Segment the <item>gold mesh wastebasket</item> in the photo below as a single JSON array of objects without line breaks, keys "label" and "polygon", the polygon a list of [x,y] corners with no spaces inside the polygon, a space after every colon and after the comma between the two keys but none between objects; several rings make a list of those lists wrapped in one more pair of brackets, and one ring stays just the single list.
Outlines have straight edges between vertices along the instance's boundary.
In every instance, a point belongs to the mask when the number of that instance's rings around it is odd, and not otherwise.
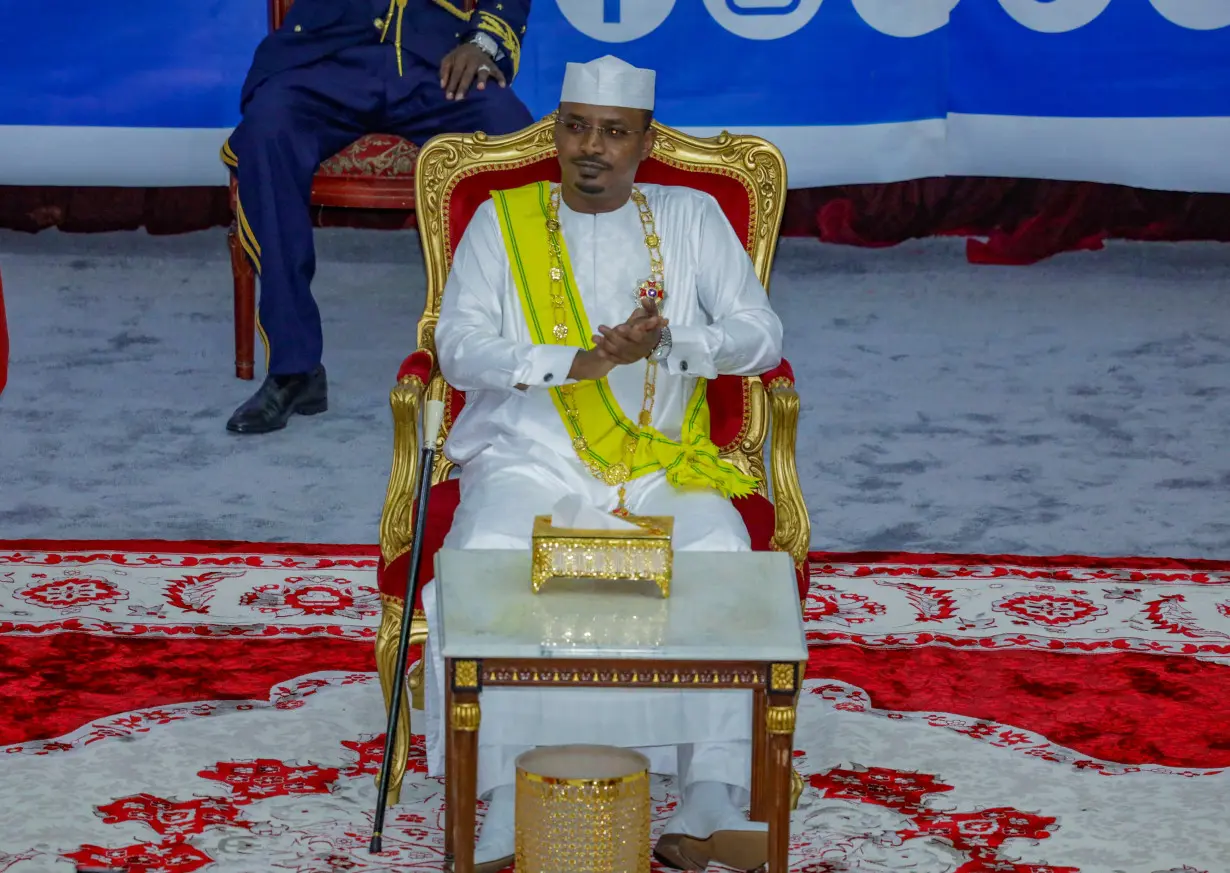
[{"label": "gold mesh wastebasket", "polygon": [[650,869],[650,802],[648,760],[637,751],[605,746],[561,746],[540,748],[522,754],[516,760],[516,868],[519,873],[647,873]]}]

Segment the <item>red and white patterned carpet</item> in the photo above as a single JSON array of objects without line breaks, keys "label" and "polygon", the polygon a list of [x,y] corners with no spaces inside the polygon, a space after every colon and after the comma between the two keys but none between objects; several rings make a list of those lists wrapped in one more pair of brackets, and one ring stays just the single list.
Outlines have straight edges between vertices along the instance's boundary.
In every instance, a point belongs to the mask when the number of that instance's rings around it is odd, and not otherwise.
[{"label": "red and white patterned carpet", "polygon": [[[1220,873],[1230,867],[1230,566],[1204,562],[908,555],[818,555],[806,621],[812,652],[797,734],[797,767],[809,783],[794,820],[793,869],[810,873]],[[230,873],[439,870],[442,862],[442,786],[414,769],[387,831],[384,855],[367,854],[384,716],[371,650],[379,609],[372,547],[153,543],[0,543],[0,872],[67,873],[75,864],[145,873]],[[653,789],[659,823],[672,808],[667,782]]]}]

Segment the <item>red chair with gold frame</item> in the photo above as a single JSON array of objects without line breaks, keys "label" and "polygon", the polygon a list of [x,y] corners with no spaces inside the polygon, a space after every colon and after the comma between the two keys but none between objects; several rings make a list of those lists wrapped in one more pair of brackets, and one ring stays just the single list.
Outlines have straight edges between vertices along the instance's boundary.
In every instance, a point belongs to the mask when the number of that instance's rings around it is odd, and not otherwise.
[{"label": "red chair with gold frame", "polygon": [[[374,133],[362,137],[322,163],[313,180],[310,205],[320,208],[368,209],[410,212],[415,208],[415,165],[419,147],[404,138],[388,134]],[[238,232],[236,202],[237,182],[232,174],[229,190],[230,205],[233,217],[228,238],[232,266],[235,340],[235,369],[237,378],[249,380],[254,378],[256,291],[256,277],[252,265],[243,249]],[[269,29],[279,29],[294,0],[268,0]],[[465,0],[461,5],[468,10],[473,6],[473,0]],[[224,153],[224,159],[228,164],[232,158]]]},{"label": "red chair with gold frame", "polygon": [[[391,399],[395,427],[392,468],[381,521],[379,579],[383,618],[376,643],[377,662],[387,707],[390,703],[413,529],[412,518],[417,487],[419,411],[424,398],[444,400],[447,414],[436,444],[441,447],[452,422],[465,403],[464,395],[447,384],[435,364],[434,332],[453,253],[470,219],[492,190],[510,189],[541,180],[559,181],[560,170],[553,144],[554,114],[519,133],[500,137],[452,134],[435,137],[420,153],[416,186],[419,230],[427,273],[427,305],[417,327],[418,349],[403,361]],[[784,359],[779,367],[761,377],[722,376],[708,384],[712,437],[724,456],[761,481],[759,492],[734,501],[749,530],[754,550],[784,550],[794,557],[801,599],[807,595],[810,523],[797,475],[795,448],[799,403],[790,366]],[[714,195],[745,245],[766,288],[776,248],[786,192],[785,162],[777,148],[757,137],[725,134],[709,139],[694,138],[655,122],[656,142],[652,156],[639,168],[638,182],[694,187]],[[454,465],[440,452],[432,472],[433,489],[422,552],[422,580],[431,579],[435,552],[440,548],[459,501],[458,479],[449,477]],[[400,715],[389,800],[397,802],[411,738],[407,710]],[[415,604],[411,641],[420,645],[428,634],[420,603]],[[421,661],[409,678],[414,708],[422,708]],[[770,447],[768,477],[764,461],[766,441]],[[801,786],[796,777],[795,799]]]}]

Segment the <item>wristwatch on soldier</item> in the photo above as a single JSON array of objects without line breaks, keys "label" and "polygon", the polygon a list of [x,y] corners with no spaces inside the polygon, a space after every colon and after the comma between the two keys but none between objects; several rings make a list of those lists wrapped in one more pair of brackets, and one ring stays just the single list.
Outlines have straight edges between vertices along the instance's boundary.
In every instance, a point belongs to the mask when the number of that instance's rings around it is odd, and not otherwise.
[{"label": "wristwatch on soldier", "polygon": [[656,363],[665,360],[670,354],[672,347],[672,343],[671,332],[669,326],[662,326],[658,343],[651,351],[649,356],[651,361]]},{"label": "wristwatch on soldier", "polygon": [[500,60],[503,55],[501,48],[494,38],[486,33],[479,31],[472,35],[468,41],[478,47],[496,61]]}]

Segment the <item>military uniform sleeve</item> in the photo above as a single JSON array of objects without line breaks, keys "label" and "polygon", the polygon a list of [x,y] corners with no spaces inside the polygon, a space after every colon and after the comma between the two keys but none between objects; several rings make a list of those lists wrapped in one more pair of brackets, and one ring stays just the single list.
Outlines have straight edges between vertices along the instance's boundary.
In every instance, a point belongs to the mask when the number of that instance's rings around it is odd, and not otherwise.
[{"label": "military uniform sleeve", "polygon": [[779,318],[770,306],[766,291],[756,275],[753,263],[717,202],[712,197],[704,196],[697,226],[699,236],[698,300],[710,319],[707,325],[671,325],[672,348],[664,364],[669,373],[711,379],[721,375],[759,375],[776,367],[781,361],[783,328]]},{"label": "military uniform sleeve", "polygon": [[470,20],[471,28],[464,37],[468,38],[476,32],[483,32],[495,39],[502,49],[502,55],[497,61],[509,82],[513,81],[519,70],[522,41],[526,33],[531,4],[531,0],[478,0]]},{"label": "military uniform sleeve", "polygon": [[508,261],[494,208],[489,200],[479,208],[457,247],[452,268],[446,283],[435,339],[441,373],[451,386],[463,391],[486,390],[518,390],[518,386],[535,387],[554,387],[565,383],[578,349],[574,347],[536,344],[503,336],[504,290],[508,277]]}]

